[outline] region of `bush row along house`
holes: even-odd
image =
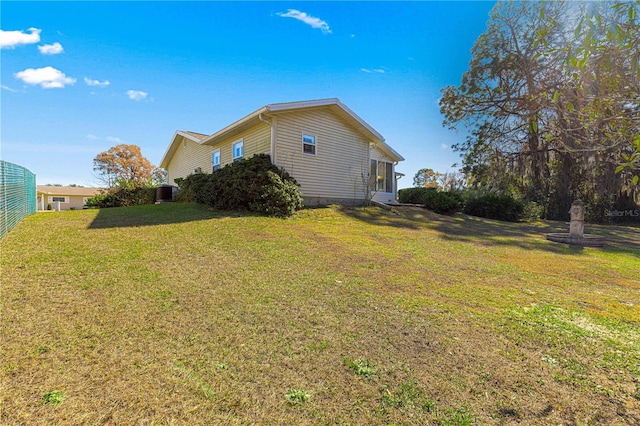
[[[266,105],[211,135],[185,131],[176,131],[160,164],[167,172],[168,184],[176,184],[175,180],[198,172],[209,173],[232,162],[251,157],[256,154],[269,154],[273,164],[286,170],[300,185],[300,191],[306,205],[345,204],[359,204],[371,199],[384,203],[396,203],[397,179],[403,175],[396,172],[394,166],[405,159],[388,145],[380,134],[339,100],[333,98],[327,99]]]

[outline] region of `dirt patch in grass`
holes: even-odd
[[[288,220],[216,213],[199,206],[175,204],[95,211],[76,211],[30,216],[0,242],[2,275],[0,347],[2,351],[0,424],[397,424],[434,425],[495,424],[637,424],[640,420],[640,280],[637,273],[639,235],[634,228],[601,228],[618,239],[613,247],[575,251],[544,240],[544,233],[565,224],[504,224],[462,216],[443,217],[421,209],[395,210],[330,208],[305,210]]]

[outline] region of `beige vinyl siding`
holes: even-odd
[[[365,197],[369,166],[369,141],[336,115],[326,109],[311,109],[278,114],[276,118],[276,164],[286,169],[297,181],[301,186],[301,194],[306,200],[325,199],[363,200]],[[302,137],[303,133],[316,137],[316,155],[303,154]]]
[[[183,138],[172,157],[167,168],[167,182],[170,184],[175,184],[175,178],[183,178],[193,173],[197,168],[201,168],[203,173],[212,173],[212,153],[217,150],[220,150],[222,167],[232,162],[232,144],[242,139],[244,143],[244,158],[249,158],[258,153],[269,153],[270,149],[270,127],[266,124],[261,124],[236,135],[225,139],[212,145],[203,145],[188,139]]]
[[[183,178],[194,173],[194,170],[199,167],[205,173],[212,173],[212,163],[211,154],[215,149],[209,146],[205,146],[191,140],[183,138],[176,150],[167,168],[167,182],[172,185],[176,185],[174,179],[179,178]]]
[[[221,157],[221,166],[231,163],[233,159],[232,147],[234,143],[243,140],[243,145],[244,153],[243,158],[247,159],[253,157],[254,154],[269,154],[271,141],[271,129],[269,125],[262,123],[238,134],[227,138],[211,146],[211,152],[220,149]]]

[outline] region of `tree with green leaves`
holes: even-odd
[[[441,174],[429,168],[424,168],[419,170],[414,176],[413,181],[414,187],[419,187],[434,188],[438,189],[440,187],[439,180]]]
[[[594,205],[637,193],[617,171],[633,169],[640,160],[635,140],[638,130],[638,25],[636,21],[638,1],[631,3],[621,3],[500,2],[493,8],[487,29],[474,44],[469,69],[463,76],[461,86],[444,88],[440,104],[445,125],[454,128],[464,127],[469,135],[464,143],[453,145],[463,157],[463,171],[472,185],[513,195],[525,200],[535,201],[546,207],[546,217],[563,217],[573,198],[580,198]]]

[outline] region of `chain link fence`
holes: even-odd
[[[18,165],[0,160],[0,238],[4,237],[13,228],[25,217],[36,212],[36,176],[32,172],[25,168]]]

